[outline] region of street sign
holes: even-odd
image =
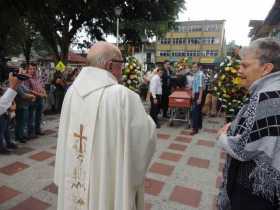
[[[55,67],[56,70],[63,72],[65,70],[65,66],[63,62],[61,61],[59,61]]]

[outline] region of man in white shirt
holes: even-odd
[[[190,69],[189,69],[186,74],[186,88],[191,89],[192,87],[193,82],[194,78],[194,77]]]
[[[1,115],[7,111],[7,110],[11,105],[17,93],[16,91],[15,91],[17,87],[21,82],[17,77],[13,76],[12,77],[12,73],[9,77],[9,87],[0,99],[0,115]]]
[[[144,210],[144,180],[146,171],[155,149],[155,123],[145,111],[139,96],[134,92],[122,85],[118,84],[122,77],[122,67],[124,62],[120,50],[115,46],[106,42],[96,42],[89,51],[87,57],[89,66],[84,67],[67,91],[63,103],[59,127],[54,179],[58,187],[58,210]]]
[[[161,101],[162,91],[162,84],[161,82],[162,70],[158,68],[154,71],[154,75],[152,78],[150,82],[149,89],[151,106],[150,113],[151,116],[155,122],[157,128],[160,128],[160,125],[158,121],[158,117],[157,116],[160,110]]]

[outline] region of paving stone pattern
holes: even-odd
[[[145,210],[214,210],[218,192],[218,188],[221,182],[222,176],[222,171],[226,155],[221,149],[216,146],[216,132],[224,123],[221,118],[206,118],[203,124],[203,128],[196,136],[189,136],[190,130],[185,130],[185,125],[181,123],[176,123],[171,128],[167,121],[162,121],[162,128],[157,130],[157,147],[152,161],[147,172],[145,180]],[[41,137],[24,144],[19,144],[19,149],[12,155],[6,156],[0,155],[0,210],[56,210],[58,189],[53,182],[53,175],[55,162],[56,144],[56,136],[58,125],[58,115],[45,118],[46,122],[44,125],[47,135]]]

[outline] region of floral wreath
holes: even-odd
[[[220,68],[219,72],[215,75],[213,93],[218,99],[221,103],[221,105],[227,116],[235,116],[239,110],[242,106],[244,102],[247,98],[246,90],[240,86],[241,79],[239,78],[237,73],[240,66],[240,60],[234,57],[227,56],[220,64]]]
[[[131,56],[127,58],[127,62],[122,72],[122,80],[124,85],[133,91],[138,92],[139,92],[139,87],[141,80],[141,71],[142,67],[138,60],[135,57]]]

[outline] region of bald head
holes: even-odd
[[[97,67],[105,69],[106,62],[112,59],[120,59],[121,57],[121,53],[119,49],[114,45],[110,43],[102,41],[94,44],[90,49],[87,55],[87,60],[90,66]]]

